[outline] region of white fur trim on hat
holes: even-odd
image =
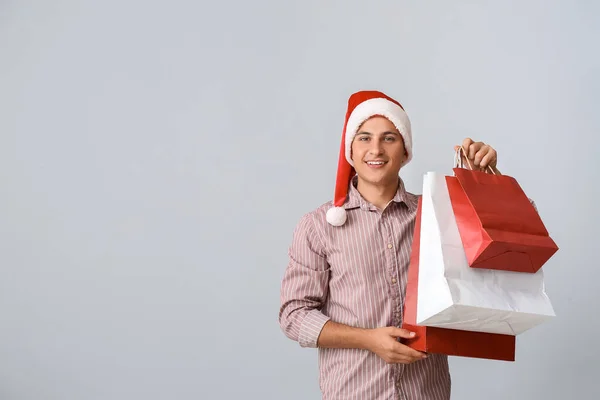
[[[345,136],[345,155],[347,160],[350,165],[354,166],[351,157],[351,148],[353,139],[362,123],[374,115],[380,115],[385,117],[391,121],[403,137],[405,149],[407,153],[407,157],[403,164],[404,165],[412,159],[412,138],[410,121],[407,114],[401,107],[385,98],[372,98],[361,103],[353,110],[347,122]]]
[[[346,211],[344,207],[337,207],[335,206],[327,210],[326,215],[326,219],[328,223],[334,226],[339,226],[343,225],[346,221],[347,216]]]

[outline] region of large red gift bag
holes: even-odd
[[[418,293],[421,210],[421,198],[418,207],[409,267],[402,327],[416,333],[414,339],[403,339],[403,343],[410,347],[419,351],[457,356],[490,359],[508,361],[515,361],[516,336],[503,334],[479,332],[424,326],[420,326],[416,324]]]
[[[549,234],[539,214],[516,180],[511,176],[486,173],[457,167],[455,163],[454,177],[446,177],[450,198],[462,241],[469,265],[474,268],[480,268],[535,273],[558,251],[558,247]]]

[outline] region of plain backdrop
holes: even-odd
[[[600,3],[592,1],[284,1],[0,0],[0,400],[320,399],[316,351],[302,348],[285,337],[278,326],[279,287],[293,230],[302,214],[331,199],[347,97],[359,89],[380,89],[403,102],[413,124],[415,159],[400,173],[410,191],[420,193],[425,171],[451,173],[454,146],[468,136],[497,148],[501,172],[516,177],[536,205],[560,250],[545,267],[546,287],[558,317],[518,337],[517,361],[512,363],[451,357],[454,399],[565,399],[577,392],[577,399],[599,398],[599,286],[597,185],[599,181],[600,59],[598,50]]]

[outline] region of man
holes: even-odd
[[[451,382],[446,355],[420,353],[402,344],[401,339],[411,337],[411,332],[401,329],[404,296],[418,200],[418,196],[406,191],[398,171],[412,159],[412,137],[410,121],[401,104],[383,93],[375,91],[361,91],[350,96],[342,138],[334,199],[303,216],[296,228],[289,251],[289,263],[282,282],[279,320],[283,332],[303,347],[319,348],[320,383],[323,399],[340,400],[360,399],[371,400],[404,399],[449,399]],[[483,169],[489,166],[496,170],[496,151],[483,143],[465,139],[462,145],[472,166]]]

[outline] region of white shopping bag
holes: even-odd
[[[432,172],[425,174],[423,185],[417,310],[417,324],[422,325],[473,331],[517,335],[542,323],[555,316],[553,308],[545,290],[542,269],[535,274],[506,271],[471,268],[468,264],[454,215],[444,175]]]

